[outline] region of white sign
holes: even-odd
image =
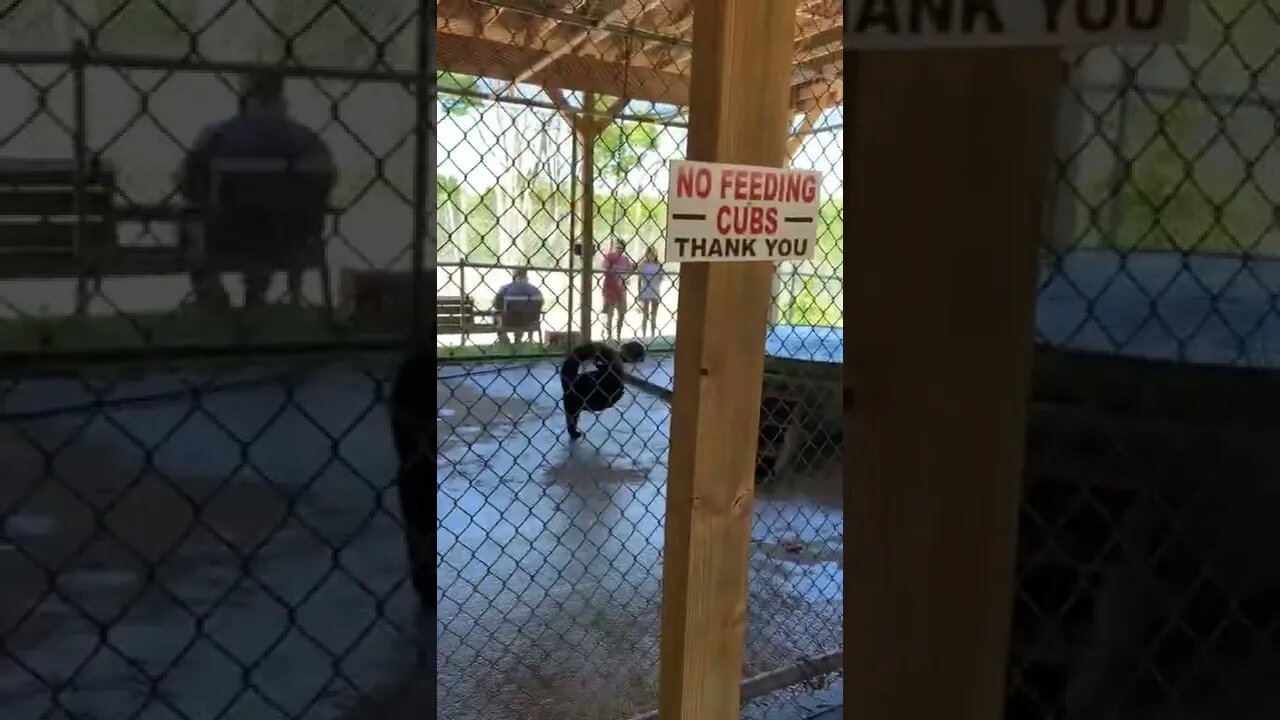
[[[863,50],[1031,46],[1082,46],[1112,44],[1140,44],[1184,41],[1188,31],[1189,0],[845,0],[846,49]]]
[[[689,161],[671,161],[668,196],[667,260],[681,262],[732,261],[778,261],[811,259],[815,252],[820,202],[821,176],[819,172]]]

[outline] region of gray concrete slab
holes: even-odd
[[[440,646],[443,657],[438,696],[445,717],[613,718],[652,707],[656,698],[657,641],[669,412],[666,402],[633,392],[616,407],[581,423],[586,437],[576,445],[566,442],[556,396],[555,367],[543,365],[445,380],[440,385],[440,547],[452,546],[441,558]],[[748,673],[763,671],[837,646],[841,643],[843,522],[835,468],[826,478],[794,478],[776,494],[759,498],[753,538]],[[639,372],[670,374],[670,360],[645,362]],[[472,716],[483,699],[499,700],[507,715],[494,707]],[[538,688],[558,688],[551,697]]]
[[[0,424],[0,499],[7,541],[0,544],[0,622],[10,656],[0,659],[0,702],[5,718],[51,717],[232,718],[420,718],[424,702],[439,702],[441,718],[610,718],[649,708],[654,696],[668,410],[659,400],[635,392],[616,408],[584,421],[585,440],[570,448],[552,395],[554,368],[544,363],[477,374],[477,368],[440,368],[438,436],[439,615],[431,624],[404,587],[405,562],[392,481],[394,466],[387,423],[371,376],[351,371],[320,373],[290,388],[270,384],[207,395],[196,405],[185,400],[124,406],[99,415],[80,412]],[[753,540],[748,673],[759,672],[839,645],[842,619],[842,532],[837,471],[826,477],[796,478],[759,502]],[[75,405],[95,395],[73,381],[25,381],[0,398],[5,413]],[[134,382],[127,392],[145,394],[182,385],[173,377]],[[433,624],[438,657],[420,656]]]

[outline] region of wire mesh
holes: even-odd
[[[1274,3],[1251,0],[1193,2],[1192,38],[1186,45],[1098,49],[1072,56],[1059,125],[1060,158],[1039,293],[1037,378],[1029,439],[1007,718],[1270,718],[1280,709],[1274,689],[1259,678],[1276,676],[1278,582],[1274,571],[1276,491],[1269,450],[1276,322],[1276,251],[1275,50],[1280,24]]]
[[[691,2],[681,1],[584,4],[500,1],[440,3],[438,99],[438,335],[437,596],[440,608],[439,697],[442,716],[593,718],[634,716],[656,707],[663,526],[679,268],[664,261],[668,161],[684,157]],[[826,176],[818,252],[813,261],[778,265],[769,334],[751,561],[746,677],[769,672],[842,648],[842,522],[838,390],[842,352],[842,114],[839,105],[840,7],[833,3],[800,3],[791,162]],[[637,340],[648,350],[645,359],[613,371],[627,375],[627,392],[611,407],[581,415],[581,439],[571,440],[562,408],[575,391],[561,386],[560,366],[570,350],[591,340],[616,348]],[[829,668],[757,688],[743,707],[746,718],[800,718],[839,702],[839,683]],[[507,57],[525,57],[524,73],[506,71]]]
[[[417,2],[215,0],[177,3],[142,0],[14,0],[0,4],[0,356],[4,367],[0,391],[0,572],[6,580],[0,603],[0,714],[7,718],[365,718],[431,706],[434,662],[419,651],[431,641],[406,578],[403,530],[394,496],[395,462],[383,400],[392,365],[380,353],[401,346],[411,327],[407,312],[378,327],[345,313],[338,288],[353,271],[411,271],[431,208],[421,176],[431,135],[422,63],[428,55]],[[173,177],[204,131],[237,114],[241,74],[275,68],[284,75],[291,134],[319,139],[338,168],[319,253],[270,266],[268,305],[246,308],[232,282],[253,265],[218,267],[231,307],[208,308],[193,291],[192,217]],[[297,302],[281,302],[296,269],[303,283]]]

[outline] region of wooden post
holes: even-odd
[[[1025,419],[1029,396],[1037,263],[1061,69],[1055,49],[853,53],[847,58],[854,97],[845,114],[852,132],[848,157],[846,283],[848,330],[846,372],[853,398],[847,447],[850,592],[846,600],[846,694],[850,715],[866,720],[932,719],[996,720],[1002,716],[1014,589],[1014,562]]]
[[[581,342],[588,342],[592,339],[593,277],[595,249],[594,226],[594,154],[595,144],[601,130],[599,118],[589,115],[574,115],[573,122],[574,134],[582,149],[581,154],[580,176],[582,189],[581,202],[582,221],[579,241],[581,250],[580,301],[580,320],[582,336]],[[591,103],[594,98],[593,94],[587,93],[586,102]]]
[[[592,290],[594,269],[595,241],[594,232],[594,182],[595,144],[601,134],[624,108],[627,101],[625,97],[617,98],[601,113],[595,112],[596,94],[584,93],[583,109],[580,113],[572,108],[559,90],[551,90],[550,94],[554,103],[561,109],[562,115],[570,124],[576,142],[581,144],[581,162],[579,170],[582,187],[582,201],[581,210],[583,214],[582,231],[579,239],[582,265],[580,279],[581,302],[580,319],[582,330],[581,342],[590,341],[593,300]]]
[[[736,720],[739,716],[739,696],[746,623],[746,591],[759,411],[763,379],[765,329],[773,264],[766,262],[683,263],[680,272],[680,286],[664,554],[659,712],[663,720]],[[789,88],[795,24],[795,0],[694,0],[694,37],[688,159],[784,167],[789,116]]]

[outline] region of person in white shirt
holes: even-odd
[[[642,311],[642,335],[646,333],[653,337],[657,337],[657,312],[661,301],[662,287],[664,279],[664,272],[654,247],[650,244],[636,270],[638,278],[639,290],[637,295]]]

